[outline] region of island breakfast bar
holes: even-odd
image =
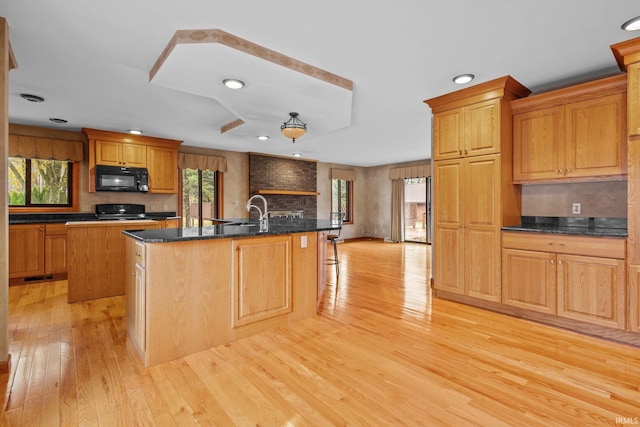
[[[327,220],[271,220],[268,231],[260,232],[257,223],[244,219],[206,227],[123,231],[127,241],[126,271],[128,276],[126,312],[128,336],[147,367],[172,360],[269,329],[301,320],[315,315],[325,281],[326,231],[338,228]]]

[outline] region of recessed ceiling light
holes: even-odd
[[[141,130],[135,129],[130,129],[128,132],[131,134],[137,135],[141,135],[143,132]]]
[[[244,82],[238,79],[223,79],[223,84],[227,87],[231,89],[239,89],[245,86]]]
[[[67,120],[60,118],[50,118],[49,120],[54,123],[63,124],[68,122]]]
[[[453,82],[457,84],[464,84],[468,83],[473,80],[475,76],[472,74],[460,74],[462,75],[458,75],[453,78]]]
[[[257,136],[257,139],[261,141],[265,141],[269,139],[269,136],[265,135],[261,135]]]
[[[295,157],[301,157],[302,155],[303,154],[297,152],[292,154],[294,158]]]
[[[640,16],[638,16],[624,23],[621,27],[622,30],[628,31],[632,31],[639,30],[640,28]]]
[[[28,101],[33,102],[39,103],[44,101],[44,99],[43,97],[31,94],[26,94],[24,93],[19,96]]]

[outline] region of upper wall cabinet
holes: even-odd
[[[619,75],[595,81],[512,101],[514,154],[513,176],[514,182],[540,182],[621,179],[626,173],[626,75]]]
[[[457,108],[434,115],[434,140],[440,142],[434,146],[434,160],[439,160],[498,153],[500,149],[500,99],[494,99],[463,107]]]
[[[139,144],[130,144],[119,142],[95,140],[95,163],[101,165],[133,167],[138,167],[142,168],[147,167],[147,146]]]
[[[182,141],[134,135],[84,128],[83,132],[89,141],[89,167],[90,175],[89,188],[90,192],[95,191],[95,165],[102,165],[130,167],[143,167],[148,169],[149,177],[149,193],[164,194],[175,194],[178,190],[178,149]]]

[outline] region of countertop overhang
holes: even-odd
[[[270,219],[268,231],[261,232],[258,221],[245,219],[228,219],[220,220],[223,224],[209,226],[189,228],[171,228],[165,229],[131,230],[123,231],[123,234],[145,243],[163,243],[196,240],[202,240],[227,238],[257,237],[262,236],[299,233],[335,230],[340,229],[340,225],[333,223],[329,220],[319,219]]]

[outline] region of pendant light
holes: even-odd
[[[293,144],[299,138],[305,134],[307,130],[306,123],[302,122],[298,117],[300,115],[296,112],[291,112],[289,120],[283,123],[281,127],[281,131],[285,137],[292,139]]]

